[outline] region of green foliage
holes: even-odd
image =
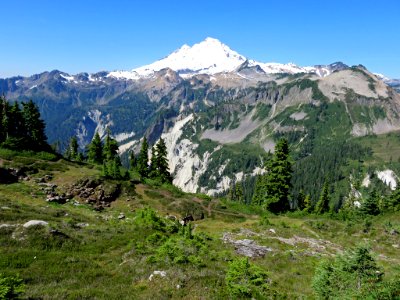
[[[129,156],[129,168],[132,172],[133,171],[137,169],[137,159],[134,152],[132,151],[130,151]]]
[[[167,227],[166,221],[159,216],[153,209],[149,208],[143,208],[145,209],[138,210],[136,213],[135,223],[139,226],[141,227],[150,228],[154,230],[161,231],[166,231]]]
[[[387,199],[387,209],[391,211],[400,211],[400,185],[397,185],[396,189],[392,192],[392,193]]]
[[[327,181],[325,181],[325,182],[322,189],[319,201],[316,204],[315,209],[315,213],[320,214],[326,213],[329,212],[329,187]]]
[[[308,193],[304,199],[304,206],[303,211],[306,212],[310,212],[308,213],[312,212],[313,208],[310,196]]]
[[[261,121],[267,118],[270,112],[272,107],[271,105],[260,102],[255,107],[256,112],[254,114],[252,118],[254,120],[261,120]]]
[[[250,298],[254,297],[258,298],[261,294],[265,299],[269,292],[269,282],[268,273],[261,268],[257,266],[250,263],[247,257],[245,258],[238,258],[232,261],[229,265],[225,278],[225,282],[228,290],[231,295],[236,298]]]
[[[168,161],[167,156],[168,155],[166,145],[164,140],[161,137],[156,145],[152,147],[152,154],[149,175],[149,177],[153,179],[159,179],[163,183],[172,183],[172,177],[169,171]]]
[[[5,276],[4,274],[0,273],[0,298],[1,300],[6,299],[12,299],[16,298],[21,294],[25,292],[25,285],[23,284],[23,280],[18,277],[20,276]]]
[[[329,100],[321,91],[318,87],[318,81],[316,80],[304,79],[300,79],[291,82],[284,85],[285,89],[285,93],[288,93],[292,87],[296,86],[300,88],[300,90],[304,90],[308,88],[312,88],[312,98],[316,100],[320,100],[325,101]]]
[[[321,299],[333,299],[362,298],[362,295],[368,295],[371,291],[375,291],[379,289],[379,283],[382,281],[383,273],[379,267],[377,267],[375,260],[372,256],[368,247],[360,246],[353,250],[346,252],[342,255],[337,255],[334,261],[322,261],[316,269],[312,284],[315,294]]]
[[[351,141],[336,140],[323,144],[313,146],[311,152],[307,155],[297,160],[293,167],[293,177],[292,181],[293,187],[293,193],[296,198],[300,190],[303,190],[305,194],[309,194],[311,199],[311,203],[316,203],[319,199],[320,193],[323,189],[325,178],[329,178],[333,191],[330,195],[332,205],[338,205],[340,199],[349,194],[349,185],[348,180],[351,171],[360,167],[364,158],[370,156],[370,149]]]
[[[267,171],[265,179],[265,192],[266,196],[263,203],[267,210],[276,213],[283,212],[289,209],[289,191],[291,187],[292,167],[292,163],[289,156],[289,146],[287,140],[281,139],[276,145],[274,154],[272,159],[268,161],[266,165]]]
[[[120,166],[121,168],[121,164],[118,156],[111,160],[105,160],[103,163],[103,170],[102,175],[107,178],[117,180],[123,179],[124,177],[121,173]]]
[[[70,140],[69,145],[66,151],[65,156],[67,159],[72,160],[80,160],[80,158],[78,150],[78,144],[77,139],[74,135]]]
[[[17,101],[11,106],[4,97],[0,97],[0,144],[2,147],[16,150],[50,151],[51,151],[51,147],[47,143],[47,138],[45,134],[45,124],[40,115],[38,108],[31,100],[26,103],[22,102],[22,111]]]
[[[111,138],[111,133],[110,129],[107,129],[107,133],[103,149],[103,154],[102,156],[104,160],[109,161],[113,161],[117,158],[119,158],[118,155],[118,144],[116,140]]]
[[[305,203],[306,198],[306,194],[305,196],[303,189],[302,191],[301,189],[298,195],[296,201],[297,199],[297,209],[300,210],[304,210],[306,206],[306,201]]]
[[[378,215],[380,211],[379,208],[378,203],[379,205],[379,198],[380,198],[378,194],[374,189],[369,196],[365,199],[364,200],[361,205],[360,212],[367,215]]]
[[[156,250],[153,261],[157,262],[161,262],[172,265],[176,264],[180,265],[185,264],[190,264],[194,265],[198,267],[204,267],[205,265],[203,259],[200,257],[208,253],[208,250],[204,239],[200,236],[190,234],[188,235],[175,235],[171,237]]]
[[[99,135],[97,131],[93,139],[89,145],[88,158],[90,162],[98,164],[102,164],[103,162],[103,145],[102,143]]]
[[[236,182],[234,180],[230,186],[228,194],[228,199],[231,201],[245,202],[243,191],[243,187],[242,182]]]
[[[142,179],[142,180],[148,177],[148,167],[149,169],[148,162],[149,158],[148,157],[148,145],[146,137],[144,137],[143,140],[141,148],[137,161],[137,169]]]

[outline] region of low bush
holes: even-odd
[[[225,282],[228,290],[231,295],[236,298],[259,298],[262,294],[266,299],[265,295],[269,294],[269,282],[268,273],[264,270],[257,266],[250,263],[248,258],[237,258],[230,263],[225,277]]]
[[[12,299],[16,298],[21,294],[25,292],[25,286],[22,279],[20,279],[18,275],[14,276],[4,276],[6,275],[0,273],[0,299]]]

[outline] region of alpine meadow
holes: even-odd
[[[352,3],[322,30],[308,12],[318,17],[334,4],[286,4],[288,9],[283,15],[283,4],[271,4],[272,11],[281,12],[269,20],[243,10],[243,4],[205,2],[200,9],[189,3],[152,4],[115,3],[40,3],[35,9],[27,1],[19,7],[9,3],[3,7],[14,14],[20,10],[21,24],[5,16],[5,27],[13,36],[3,33],[5,43],[0,54],[0,141],[0,299],[392,299],[400,299],[400,80],[391,78],[367,67],[398,48],[396,18],[377,19],[376,25],[385,38],[389,33],[394,44],[382,46],[382,52],[362,48],[366,32],[352,33],[357,23],[375,15],[368,1],[357,7]],[[177,39],[182,46],[161,59],[127,70],[70,73],[57,70],[14,76],[24,68],[81,68],[92,63],[92,69],[126,59],[124,51],[131,51],[142,61],[173,46]],[[276,47],[275,57],[294,54],[300,62],[312,58],[325,61],[337,53],[336,63],[302,66],[292,63],[263,62],[244,56],[221,41],[225,39],[258,51]],[[299,30],[313,30],[313,43],[295,43]],[[33,44],[26,49],[26,57],[15,50],[22,37]],[[387,65],[382,58],[382,71],[399,70],[398,59]],[[326,42],[325,35],[331,34],[333,44],[339,30],[343,42],[341,47]],[[267,4],[251,0],[248,4],[254,14],[258,7],[267,10]],[[293,37],[293,47],[285,48],[284,35]],[[184,44],[185,38],[191,42],[200,32],[203,36],[197,43]],[[356,10],[365,11],[365,17],[347,14]],[[159,40],[156,47],[146,47],[156,36]],[[205,30],[215,34],[220,38],[204,37]],[[283,45],[273,39],[279,32]],[[67,41],[72,45],[66,50],[60,47]],[[400,6],[394,2],[390,6],[393,11]]]

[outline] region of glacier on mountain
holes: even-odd
[[[115,71],[111,72],[106,76],[120,79],[137,80],[141,78],[146,78],[151,76],[157,71],[167,68],[174,70],[182,77],[186,78],[194,75],[201,74],[213,75],[218,73],[227,72],[232,72],[247,61],[249,67],[259,66],[265,73],[269,74],[290,73],[288,74],[307,73],[314,73],[321,77],[329,75],[332,71],[327,67],[322,66],[308,67],[300,67],[292,63],[284,64],[271,62],[267,63],[258,62],[254,60],[249,60],[244,56],[238,53],[216,39],[208,37],[203,41],[192,46],[184,45],[166,57],[150,64],[128,71]]]

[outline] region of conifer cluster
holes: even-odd
[[[130,156],[131,167],[137,170],[142,180],[148,178],[160,180],[163,183],[172,183],[172,177],[169,171],[168,161],[167,156],[167,148],[164,139],[160,138],[158,142],[151,149],[151,154],[150,165],[149,162],[149,145],[145,136],[142,143],[141,149],[137,158],[135,156],[132,152]]]
[[[23,101],[21,104],[17,101],[11,104],[4,97],[0,97],[0,146],[6,148],[17,150],[49,151],[51,150],[49,145],[47,143],[47,138],[45,132],[45,122],[41,119],[39,110],[32,100],[25,103]]]

